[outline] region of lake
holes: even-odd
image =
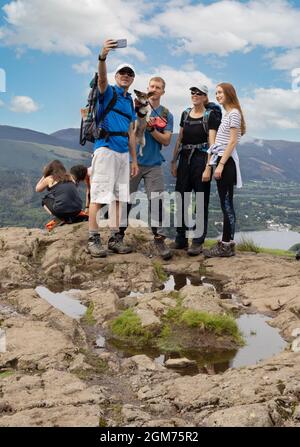
[[[257,245],[266,248],[281,249],[288,250],[292,246],[300,242],[300,233],[292,231],[269,231],[240,232],[235,233],[235,241],[239,242],[243,239],[250,239]]]

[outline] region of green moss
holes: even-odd
[[[94,308],[94,304],[92,301],[88,306],[88,307],[85,314],[82,318],[83,322],[86,324],[91,326],[96,324],[96,321],[93,315]]]
[[[155,271],[156,274],[159,280],[163,282],[167,280],[168,278],[168,276],[164,270],[161,263],[157,261],[154,261],[153,264]]]
[[[111,322],[111,329],[113,334],[118,337],[122,339],[131,338],[134,344],[147,343],[153,336],[151,332],[142,327],[141,320],[132,309],[127,309],[120,315]]]
[[[237,244],[237,250],[241,252],[250,252],[259,253],[260,251],[260,247],[254,243],[252,239],[242,238],[240,243]]]
[[[90,365],[94,369],[81,369],[79,368],[73,371],[73,375],[74,373],[79,379],[83,380],[87,380],[93,377],[93,376],[102,374],[108,369],[108,365],[106,361],[99,358],[99,356],[87,350],[83,349],[79,349],[79,352],[85,356],[85,362]]]
[[[234,318],[230,316],[226,315],[212,314],[205,312],[200,312],[189,309],[183,312],[182,316],[180,321],[184,323],[189,327],[202,327],[207,330],[211,331],[219,335],[230,335],[237,341],[241,341],[241,335],[237,324]]]
[[[10,376],[14,374],[14,371],[2,371],[4,372],[0,372],[0,379],[3,379]]]
[[[233,337],[238,344],[244,344],[242,337],[235,319],[231,316],[227,315],[211,314],[207,312],[201,312],[189,309],[184,309],[179,302],[175,308],[169,309],[164,319],[167,327],[166,331],[164,331],[165,325],[161,333],[161,338],[167,338],[170,334],[170,324],[179,326],[183,325],[189,328],[201,328],[208,331],[213,332],[217,335],[227,335]]]
[[[200,276],[205,276],[207,274],[207,270],[205,265],[201,264],[200,263],[198,271]]]
[[[217,243],[217,240],[211,239],[207,239],[209,240],[205,240],[204,244],[204,248],[210,249],[211,248]]]
[[[168,297],[170,297],[177,300],[177,301],[181,299],[181,296],[179,291],[172,291],[168,293]]]
[[[261,248],[260,251],[260,253],[270,254],[276,256],[283,256],[294,257],[295,255],[294,253],[290,251],[277,249],[273,249]]]
[[[105,273],[108,273],[109,274],[114,272],[114,264],[110,263],[106,265],[104,269]]]
[[[107,427],[108,425],[107,421],[104,417],[100,417],[99,419],[99,423],[98,426],[101,427]]]

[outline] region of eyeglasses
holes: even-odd
[[[191,95],[202,96],[206,96],[206,94],[202,92],[198,91],[191,91]]]
[[[135,75],[135,74],[132,70],[128,69],[121,69],[118,73],[118,74],[123,75],[128,75],[130,77],[134,77]]]

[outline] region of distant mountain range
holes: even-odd
[[[65,159],[66,164],[83,162],[89,164],[90,160],[88,153],[92,153],[92,144],[82,147],[79,143],[79,129],[73,128],[59,130],[49,135],[31,130],[8,126],[0,126],[0,169],[22,169],[39,170],[49,159],[58,158]],[[284,182],[291,181],[300,182],[300,142],[291,142],[276,140],[254,140],[240,145],[238,149],[243,179],[247,181],[252,180],[270,180],[276,182]],[[177,135],[173,134],[171,145],[163,149],[163,154],[167,161],[164,165],[167,185],[172,181],[169,172],[169,164]]]

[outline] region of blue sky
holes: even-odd
[[[128,38],[128,48],[115,51],[108,56],[108,68],[112,82],[114,68],[121,62],[129,62],[135,66],[137,75],[134,86],[144,90],[151,75],[162,75],[168,84],[163,102],[174,114],[177,132],[181,111],[190,104],[189,87],[197,83],[207,83],[212,100],[215,86],[220,81],[229,81],[236,87],[247,120],[249,137],[300,141],[300,78],[298,83],[300,76],[300,1],[196,1],[168,0],[164,2],[140,0],[66,0],[62,3],[55,0],[24,0],[6,1],[0,0],[0,117],[0,123],[37,130],[48,133],[65,128],[80,126],[80,108],[85,104],[89,81],[97,65],[97,56],[104,38]],[[6,92],[4,92],[3,77],[4,70],[6,75]]]

